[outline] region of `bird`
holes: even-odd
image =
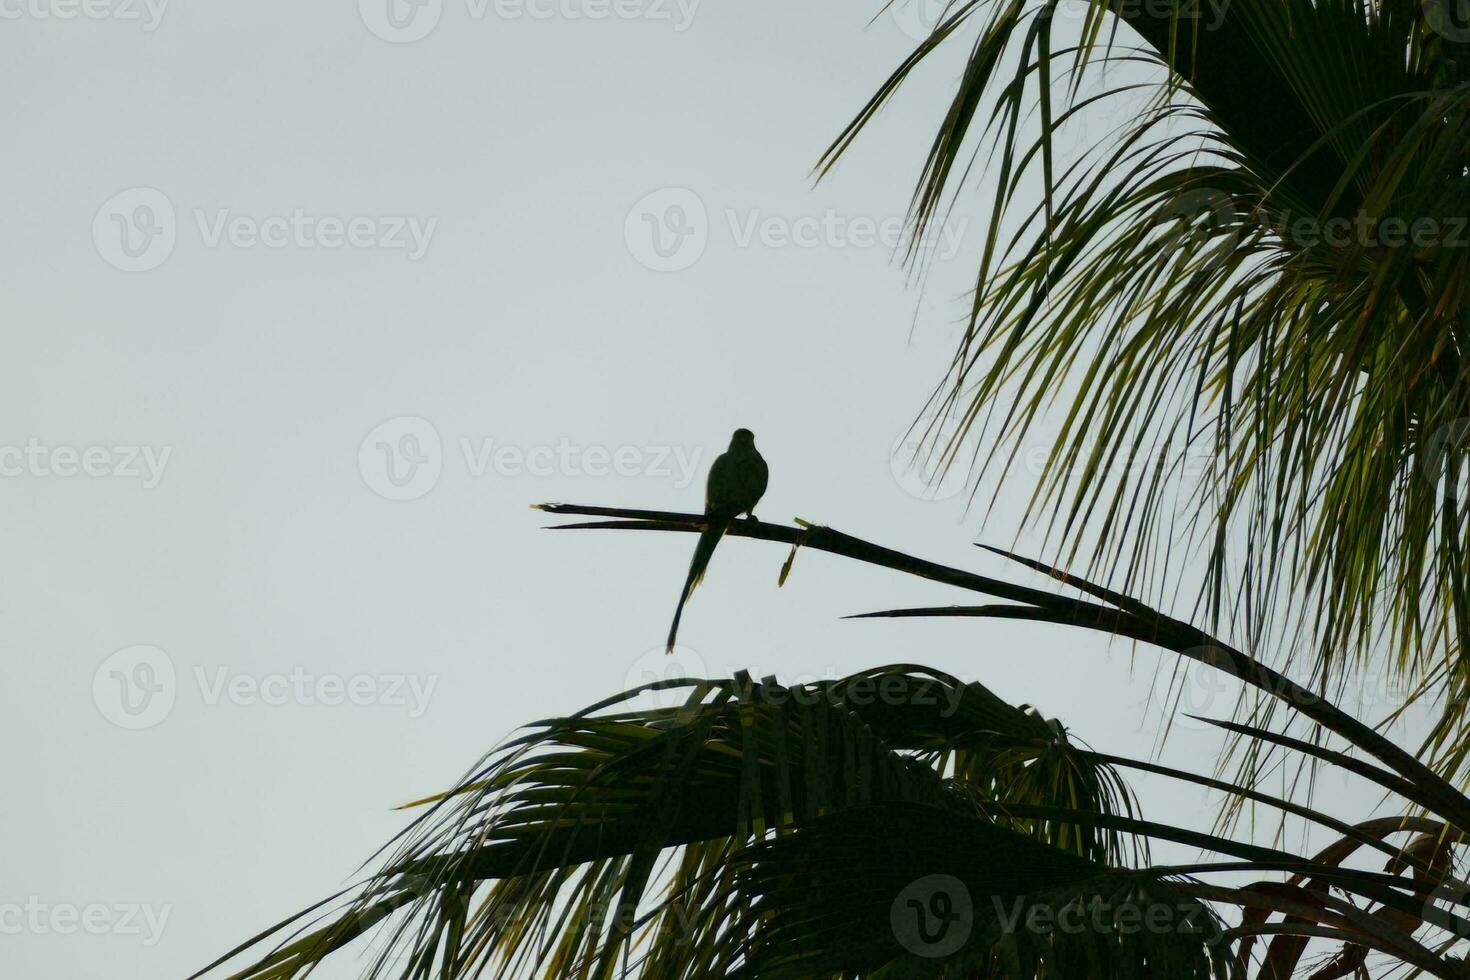
[[[754,508],[766,491],[768,480],[768,466],[756,448],[753,434],[749,429],[739,428],[733,433],[729,448],[713,462],[707,479],[704,515],[706,527],[700,535],[676,609],[667,640],[666,653],[672,654],[684,605],[703,577],[716,547],[734,519],[742,513],[754,520]]]

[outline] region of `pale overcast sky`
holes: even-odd
[[[737,426],[751,427],[772,471],[760,517],[815,521],[940,561],[1037,582],[970,546],[975,539],[1010,544],[1029,483],[1019,478],[985,526],[953,482],[932,493],[892,452],[951,356],[986,213],[982,194],[968,195],[933,245],[933,275],[920,291],[890,247],[964,45],[917,78],[833,177],[814,188],[809,171],[824,147],[922,32],[923,11],[838,0],[364,0],[354,3],[0,0],[6,175],[0,256],[9,271],[0,388],[0,594],[7,802],[0,816],[0,974],[40,979],[182,977],[248,935],[337,889],[405,819],[393,806],[442,788],[518,724],[582,706],[669,668],[660,648],[693,542],[687,536],[542,532],[537,500],[698,510],[706,468]],[[685,614],[678,665],[717,675],[743,667],[796,682],[901,660],[931,663],[1062,719],[1099,750],[1147,754],[1157,733],[1148,690],[1158,655],[1051,628],[976,622],[839,622],[839,616],[887,606],[960,601],[961,593],[813,553],[802,554],[785,589],[774,587],[785,548],[732,540]],[[1139,780],[1151,817],[1203,819],[1205,804]],[[1205,769],[1216,738],[1186,726],[1165,757]],[[319,976],[355,977],[362,964],[347,957]]]

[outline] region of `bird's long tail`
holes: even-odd
[[[672,653],[676,642],[676,637],[684,606],[694,589],[702,580],[716,546],[729,527],[730,522],[728,518],[711,519],[706,530],[701,533],[673,619],[667,641],[666,653]]]

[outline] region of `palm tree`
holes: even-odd
[[[531,726],[435,798],[358,885],[250,940],[214,964],[251,980],[298,978],[338,952],[370,942],[370,976],[464,977],[1137,978],[1367,976],[1370,966],[1448,978],[1470,977],[1456,944],[1470,933],[1470,891],[1455,862],[1470,830],[1470,799],[1463,794],[1470,574],[1462,544],[1466,471],[1460,445],[1470,405],[1461,356],[1470,233],[1470,33],[1445,0],[1110,0],[1083,0],[1079,19],[1057,0],[952,0],[941,22],[835,142],[820,166],[829,170],[932,52],[973,29],[976,40],[913,197],[914,240],[954,203],[975,161],[996,186],[964,337],[933,406],[961,427],[940,449],[956,463],[967,429],[989,448],[976,463],[1002,477],[1054,398],[1064,420],[1031,508],[1052,527],[1062,556],[1052,565],[1016,558],[1084,593],[1077,599],[937,565],[818,526],[736,522],[729,533],[842,555],[984,594],[986,605],[882,611],[870,615],[1005,618],[1069,625],[1160,647],[1249,684],[1261,709],[1217,724],[1230,738],[1364,781],[1387,801],[1389,816],[1355,822],[1261,790],[1248,764],[1235,781],[1092,751],[1040,711],[918,665],[896,665],[797,687],[743,675],[658,682]],[[1331,847],[1305,855],[1236,838],[1231,820],[1193,829],[1146,821],[1123,775],[1139,770],[1280,812],[1334,833]],[[1424,749],[1412,753],[1332,703],[1332,687],[1378,650],[1444,710]],[[1181,508],[1184,540],[1206,550],[1201,629],[1136,597],[1171,581]],[[572,526],[702,532],[701,515],[558,506],[549,510],[599,518]],[[1127,107],[1118,129],[1068,160],[1059,137],[1111,104]],[[1149,844],[1193,846],[1222,860],[1157,864]],[[1196,488],[1179,483],[1193,451],[1208,457]],[[1309,683],[1287,679],[1296,649],[1307,650]],[[647,704],[653,691],[681,696],[673,707]],[[1314,940],[1331,952],[1309,965]]]
[[[199,974],[245,956],[235,979],[287,980],[370,937],[368,976],[412,978],[523,977],[1040,978],[1287,978],[1299,966],[1312,938],[1337,944],[1313,976],[1322,980],[1362,971],[1371,956],[1438,978],[1470,977],[1450,948],[1470,931],[1470,885],[1454,874],[1455,850],[1469,843],[1470,799],[1415,758],[1339,708],[1243,653],[1178,620],[1088,581],[1011,556],[1082,591],[1080,600],[928,562],[823,527],[747,521],[733,523],[730,535],[821,550],[973,591],[999,602],[868,614],[1019,619],[1094,630],[1155,645],[1237,677],[1338,736],[1356,755],[1231,722],[1217,724],[1361,779],[1393,799],[1399,813],[1354,824],[1240,784],[1087,749],[1058,721],[934,670],[904,663],[794,687],[748,676],[655,681],[565,717],[543,720],[488,755],[447,792],[415,803],[427,812],[385,849],[381,867],[358,885],[256,936]],[[1328,829],[1338,839],[1317,855],[1298,855],[1212,832],[1147,822],[1121,774],[1141,770],[1238,797]],[[703,515],[546,505],[552,513],[597,516],[567,527],[701,532]],[[1162,866],[1149,859],[1151,841],[1198,847],[1228,859]],[[1349,867],[1358,851],[1380,853],[1383,872]],[[670,706],[645,703],[654,691],[680,695]]]
[[[1440,771],[1461,775],[1470,744],[1464,725],[1470,678],[1462,652],[1470,623],[1463,437],[1470,424],[1467,303],[1470,273],[1470,22],[1457,21],[1464,5],[1440,0],[951,0],[933,34],[902,64],[825,155],[824,174],[935,50],[971,33],[976,39],[913,196],[914,241],[955,202],[974,163],[995,185],[965,333],[929,417],[955,421],[941,448],[952,463],[966,444],[984,446],[976,467],[1003,479],[1031,438],[1052,447],[1028,515],[1045,520],[1060,563],[1162,602],[1175,557],[1196,545],[1208,559],[1199,604],[1215,632],[1228,631],[1253,649],[1303,650],[1317,682],[1329,685],[1380,652],[1422,697],[1444,699],[1442,719],[1428,742]],[[1061,425],[1054,439],[1037,433],[1047,407],[1058,400]],[[1087,127],[1084,153],[1064,154],[1077,126]]]

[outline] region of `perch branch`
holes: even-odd
[[[1423,763],[1319,694],[1302,687],[1275,670],[1188,623],[1163,614],[1140,601],[1039,562],[996,549],[990,550],[1105,601],[1107,605],[1071,598],[934,563],[818,525],[786,526],[750,519],[733,521],[727,534],[815,549],[1021,604],[997,607],[945,607],[872,613],[866,616],[1000,616],[1084,627],[1150,643],[1228,673],[1275,698],[1374,757],[1407,781],[1406,798],[1439,814],[1462,830],[1470,830],[1470,799]],[[559,525],[553,529],[647,530],[698,533],[706,527],[701,514],[548,503],[534,506],[548,513],[611,519]]]

